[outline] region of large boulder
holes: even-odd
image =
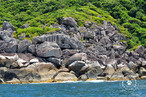
[[[72,39],[69,35],[61,34],[54,34],[52,35],[45,35],[34,37],[32,41],[33,44],[40,44],[46,41],[51,42],[55,42],[61,47],[59,48],[66,49],[78,49],[83,47],[82,41],[81,43],[76,37],[72,37]]]
[[[56,75],[57,71],[55,70],[48,70],[50,71],[39,74],[41,77],[41,81],[44,81],[53,80],[54,75]]]
[[[107,64],[106,68],[104,72],[107,76],[107,77],[111,77],[113,73],[114,74],[115,73],[115,69],[114,68],[111,64]]]
[[[68,69],[73,71],[78,75],[82,74],[84,72],[81,71],[82,67],[84,67],[85,66],[85,62],[81,61],[77,61],[73,62],[72,64],[70,64],[68,68],[70,68]]]
[[[84,25],[84,26],[88,28],[91,27],[92,23],[90,21],[86,21]]]
[[[10,69],[2,67],[0,69],[0,75],[4,82],[27,82],[40,81],[51,80],[56,73],[57,73],[57,68],[51,63],[47,63],[41,62],[39,63],[35,63],[28,66],[24,68],[18,68],[20,69],[13,68],[15,69]],[[16,79],[18,80],[13,80]]]
[[[60,72],[55,78],[56,81],[72,81],[77,80],[77,78],[74,74],[67,72]]]
[[[17,68],[18,67],[18,63],[17,65],[15,58],[11,58],[4,56],[1,55],[0,58],[0,67],[14,68]],[[14,57],[15,57],[15,56],[14,55]]]
[[[77,27],[77,23],[74,18],[70,17],[66,17],[68,18],[63,18],[62,21],[63,24],[74,27]]]
[[[133,51],[133,53],[132,51],[130,55],[134,57],[135,59],[139,59],[139,54]]]
[[[13,82],[11,83],[15,82],[13,83],[17,82],[19,83],[23,82],[36,81],[40,81],[41,79],[40,75],[36,74],[38,73],[30,70],[24,69],[8,69],[8,70],[3,72],[3,78],[5,82]],[[16,79],[18,80],[15,80]]]
[[[122,72],[116,71],[110,78],[110,80],[123,80],[124,78],[124,74],[123,76]]]
[[[142,61],[142,66],[146,68],[146,61]]]
[[[137,64],[135,64],[135,63],[131,61],[126,65],[135,73],[138,71]]]
[[[138,78],[138,74],[133,72],[132,70],[126,71],[127,70],[123,70],[122,73],[124,76],[125,77],[128,79],[133,79],[134,77],[134,79]]]
[[[46,41],[46,35],[41,35],[43,36],[37,36],[33,38],[32,43],[34,44],[38,44],[42,43]]]
[[[143,55],[145,51],[145,48],[142,46],[139,47],[139,48],[135,50],[139,55]]]
[[[30,64],[26,63],[28,62],[20,58],[16,61],[18,65],[19,66],[16,68],[21,68],[26,67]]]
[[[7,21],[4,21],[3,24],[2,28],[4,29],[2,30],[6,30],[10,28],[14,31],[17,29],[12,25],[12,24]]]
[[[62,63],[61,59],[57,58],[50,57],[46,59],[47,61],[52,63],[58,68],[62,67],[61,66],[61,62]]]
[[[20,41],[18,45],[18,53],[20,53],[27,52],[28,48],[31,44],[31,41],[26,39],[21,41]]]
[[[88,72],[84,74],[86,74],[88,78],[89,79],[97,79],[97,77],[103,73],[103,71],[101,67],[99,66],[95,66],[97,67],[90,67]]]
[[[142,67],[140,67],[140,76],[146,76],[146,69]]]
[[[40,80],[40,76],[35,72],[29,71],[31,70],[23,69],[9,69],[4,67],[0,67],[0,76],[3,82],[7,82],[14,83],[12,82],[17,83],[19,83],[29,81],[35,80],[33,81],[37,80]]]
[[[80,52],[80,50],[74,49],[64,49],[63,52],[63,57],[64,59],[67,58],[71,57],[73,55]]]
[[[41,80],[51,80],[56,73],[57,73],[57,68],[51,63],[47,63],[41,62],[39,63],[35,63],[31,65],[29,65],[26,69],[30,70],[34,72],[38,72],[37,73],[39,76],[40,74]]]
[[[75,54],[68,59],[67,58],[67,62],[65,64],[66,68],[67,67],[72,63],[75,61],[86,61],[87,59],[87,55],[84,53],[77,53]]]
[[[119,51],[117,52],[121,55],[125,52],[126,48],[126,45],[125,47],[121,45],[113,45],[114,50],[117,51]]]
[[[50,75],[50,72],[49,71],[54,70],[52,71],[57,71],[57,69],[52,63],[38,62],[40,63],[36,63],[32,64],[25,68],[25,69],[36,72],[40,75],[47,75],[48,71],[49,73]],[[52,75],[51,74],[51,76],[52,76]]]
[[[33,44],[28,47],[28,52],[29,52],[35,55],[36,53],[36,45]]]
[[[8,53],[16,53],[17,52],[18,44],[18,40],[14,38],[10,38],[10,40],[9,41],[5,43],[4,51]]]
[[[103,47],[99,45],[96,45],[95,47],[97,52],[98,52],[99,55],[106,55],[107,53],[106,48]]]
[[[25,67],[29,64],[25,64],[28,62],[20,58],[19,57],[16,53],[14,56],[6,56],[0,55],[0,67],[6,67],[12,69],[16,69],[17,68],[18,69],[22,67]]]
[[[9,31],[5,30],[4,31],[0,31],[0,39],[6,41],[10,40],[9,39],[10,36],[11,38],[11,33]]]
[[[100,41],[101,44],[102,42],[103,47],[110,48],[112,45],[112,41],[107,37],[103,37]]]
[[[94,39],[95,35],[93,33],[89,32],[87,32],[89,33],[85,32],[81,34],[83,34],[83,37],[85,40]]]
[[[85,27],[80,27],[79,26],[78,31],[81,33],[85,32],[86,34],[87,30]]]
[[[58,58],[62,56],[62,53],[60,48],[56,43],[50,42],[45,42],[39,45],[38,46],[36,49],[37,56],[42,57],[54,57]]]
[[[127,66],[126,64],[121,64],[123,63],[117,65],[118,69],[110,76],[110,80],[123,80],[126,75],[123,75],[123,72],[130,71],[130,70]]]
[[[70,38],[70,36],[62,34],[56,34],[54,35],[48,35],[46,39],[46,41],[52,42],[56,42],[60,47],[60,48],[65,49],[78,49],[83,47],[83,45],[78,39],[74,37]]]
[[[84,74],[80,76],[77,78],[80,80],[86,81],[88,78],[86,74]]]

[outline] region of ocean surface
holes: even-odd
[[[122,81],[108,82],[101,81],[97,81],[81,82],[83,81],[77,82],[71,82],[53,83],[34,84],[1,84],[0,87],[0,97],[146,97],[146,80],[135,80],[136,84],[133,82],[130,83],[132,83],[130,87],[127,88],[126,85],[127,82]],[[128,86],[130,85],[128,84],[127,84]],[[132,85],[134,86],[133,88]],[[125,87],[124,85],[125,83]]]

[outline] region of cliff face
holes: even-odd
[[[0,53],[1,51],[0,60],[0,74],[1,82],[16,82],[21,83],[25,82],[48,81],[59,81],[76,80],[99,79],[118,80],[127,79],[144,78],[146,75],[146,49],[142,46],[135,50],[131,52],[126,50],[126,37],[117,31],[117,26],[113,26],[110,22],[104,21],[102,25],[98,25],[93,22],[86,21],[83,27],[79,27],[75,19],[71,17],[61,19],[60,25],[56,24],[51,25],[50,28],[59,28],[60,30],[55,31],[51,33],[40,36],[34,37],[32,41],[26,39],[22,40],[14,38],[13,35],[16,29],[8,22],[4,22],[2,27],[0,31]]]

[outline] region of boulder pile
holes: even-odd
[[[146,78],[146,48],[142,46],[138,46],[140,47],[134,51],[126,51],[126,40],[127,40],[125,36],[118,32],[118,28],[107,21],[104,21],[102,25],[98,25],[94,22],[86,21],[83,27],[78,27],[76,20],[71,17],[63,18],[60,24],[54,24],[49,27],[52,28],[60,28],[60,30],[55,31],[51,33],[40,36],[34,37],[32,41],[25,39],[23,40],[14,38],[13,33],[17,30],[14,26],[8,22],[5,21],[0,31],[0,80],[2,83],[7,82],[13,83],[15,82],[19,83],[28,82],[51,81],[57,81],[80,80],[96,79],[115,80],[121,80],[124,78],[131,79]]]

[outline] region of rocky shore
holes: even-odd
[[[54,24],[49,27],[52,28],[59,28],[60,30],[55,31],[51,33],[40,36],[34,37],[32,41],[26,39],[22,40],[20,36],[17,40],[13,34],[16,30],[16,29],[13,25],[6,21],[4,21],[3,26],[0,30],[0,83],[16,83],[47,82],[70,81],[85,80],[83,81],[90,80],[96,80],[100,79],[107,80],[112,80],[133,79],[137,79],[146,78],[146,47],[140,46],[134,51],[126,51],[126,40],[127,40],[125,36],[118,32],[118,27],[113,25],[107,21],[104,21],[102,25],[98,25],[93,22],[86,21],[83,27],[79,27],[75,19],[71,17],[63,18],[58,24]],[[23,25],[23,29],[30,27],[27,25]]]

